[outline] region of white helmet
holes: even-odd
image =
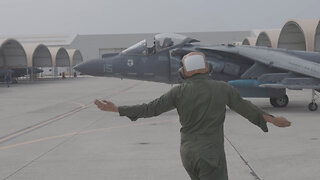
[[[208,63],[204,54],[200,52],[193,52],[189,53],[182,58],[182,66],[179,70],[179,72],[181,76],[183,79],[186,78],[190,77],[196,74],[204,74],[209,72],[210,71],[210,67]]]

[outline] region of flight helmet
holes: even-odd
[[[205,74],[210,72],[212,68],[211,67],[208,63],[204,54],[200,52],[193,52],[189,53],[182,58],[182,66],[179,70],[179,73],[182,79],[188,78],[196,74]]]

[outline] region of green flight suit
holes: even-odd
[[[260,127],[264,132],[268,131],[266,123],[262,116],[264,112],[248,101],[241,98],[238,92],[230,85],[224,82],[210,80],[207,74],[199,74],[191,77],[184,83],[174,87],[162,96],[147,104],[128,106],[119,106],[119,115],[129,117],[133,122],[139,118],[145,118],[159,115],[164,112],[169,111],[176,108],[179,115],[181,126],[181,146],[180,151],[182,162],[191,179],[197,179],[204,180],[209,179],[224,180],[228,180],[227,169],[224,148],[224,137],[223,124],[225,119],[226,105],[247,119],[254,124]]]

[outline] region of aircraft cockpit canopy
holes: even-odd
[[[157,51],[161,51],[161,50],[169,48],[178,44],[182,43],[187,37],[182,35],[170,33],[162,33],[164,34],[159,34],[155,36],[154,41],[155,39],[155,46]]]
[[[162,33],[164,34],[159,34],[154,37],[154,46],[150,48],[147,47],[147,41],[145,40],[143,40],[137,43],[122,51],[123,54],[136,55],[149,55],[153,54],[157,51],[158,52],[165,49],[169,48],[178,44],[182,43],[187,37],[182,35],[170,33]]]
[[[139,42],[122,51],[122,53],[126,54],[135,55],[146,55],[148,50],[147,45],[147,41],[145,40],[143,40]]]

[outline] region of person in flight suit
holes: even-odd
[[[226,105],[231,109],[235,111],[263,130],[264,132],[268,132],[267,121],[279,127],[287,127],[291,124],[285,117],[274,117],[263,111],[249,101],[242,99],[237,90],[227,83],[209,79],[209,66],[203,53],[197,52],[193,52],[184,56],[182,60],[183,67],[179,70],[182,76],[185,78],[186,82],[176,86],[160,97],[147,104],[128,106],[117,106],[112,102],[104,100],[95,100],[95,103],[99,109],[106,111],[119,112],[120,116],[126,116],[135,122],[138,118],[144,118],[157,116],[164,112],[176,109],[179,115],[181,126],[181,141],[180,152],[183,165],[192,180],[210,180],[214,179],[221,180],[227,180],[228,178],[226,161],[224,147],[224,132],[223,127],[226,111]]]
[[[7,72],[5,76],[5,80],[7,84],[8,89],[10,87],[11,77],[12,76],[10,72]]]

